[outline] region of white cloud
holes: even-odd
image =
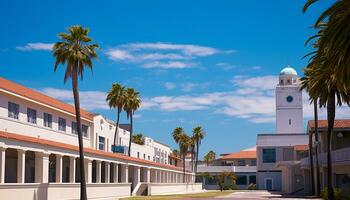
[[[225,51],[212,47],[189,44],[181,44],[163,43],[160,42],[156,43],[130,43],[117,46],[117,47],[108,49],[105,53],[110,59],[116,61],[120,61],[132,63],[136,63],[145,68],[151,68],[174,69],[180,69],[192,67],[199,63],[195,62],[191,62],[188,60],[195,60],[201,57],[205,57],[210,56],[221,53],[233,53],[230,51]]]
[[[109,108],[105,100],[106,96],[106,92],[96,91],[79,91],[81,107],[87,110],[104,109],[109,109]],[[52,88],[45,88],[40,90],[45,94],[49,96],[68,103],[70,104],[74,104],[74,102],[73,95],[71,90],[58,89]]]
[[[171,82],[167,82],[162,85],[168,90],[171,90],[176,88],[176,84]]]
[[[193,95],[165,96],[146,97],[142,98],[141,110],[148,110],[169,112],[184,111],[205,111],[209,113],[223,114],[227,116],[244,119],[253,123],[273,123],[275,120],[275,99],[274,90],[276,83],[276,76],[242,77],[235,76],[232,82],[237,86],[233,91],[215,92]],[[80,96],[82,107],[89,110],[102,109],[109,109],[105,101],[106,92],[98,91],[80,91]],[[73,102],[72,91],[52,88],[41,89],[45,94],[69,103]],[[309,104],[307,94],[303,92],[303,99],[304,119],[313,119],[313,106]],[[336,118],[350,118],[349,108],[346,106],[337,108]],[[168,89],[173,89],[177,87],[182,88],[182,85],[168,82],[163,85]],[[319,119],[326,119],[326,109],[319,109]]]
[[[191,63],[176,61],[163,62],[157,61],[153,61],[155,62],[150,62],[143,64],[143,67],[146,68],[153,68],[170,69],[180,69],[192,67],[195,64]]]
[[[53,43],[29,43],[24,46],[17,46],[16,49],[21,51],[25,51],[40,50],[51,51],[53,46]]]
[[[217,63],[216,66],[221,67],[223,70],[227,71],[232,69],[236,67],[236,66],[226,63]]]

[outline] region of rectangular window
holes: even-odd
[[[256,166],[256,160],[255,159],[251,161],[251,166]]]
[[[252,184],[256,184],[256,176],[255,175],[251,175],[250,177],[249,175],[249,184],[254,183]]]
[[[276,150],[274,149],[263,149],[263,163],[275,163],[276,161]]]
[[[58,128],[60,131],[64,131],[65,133],[66,129],[66,119],[59,117],[58,120]]]
[[[140,156],[140,153],[138,151],[137,153],[137,158],[141,157]]]
[[[52,115],[47,113],[44,113],[44,126],[46,127],[48,127],[52,128]]]
[[[146,154],[143,154],[143,159],[146,159]]]
[[[72,123],[71,127],[72,131],[73,134],[77,134],[77,123],[76,122],[72,122]]]
[[[84,125],[82,125],[82,132],[84,137],[88,137],[88,126]]]
[[[105,150],[105,138],[101,136],[99,136],[99,150]]]
[[[150,160],[150,156],[148,154],[148,160]]]
[[[36,110],[29,108],[27,108],[27,122],[31,123],[36,124],[37,114]]]
[[[247,177],[243,175],[239,176],[241,175],[238,175],[236,180],[236,184],[239,185],[247,185]]]
[[[245,160],[238,160],[238,166],[245,166],[246,164],[245,165]]]
[[[15,119],[18,119],[19,117],[19,104],[14,103],[12,102],[8,102],[8,117]]]

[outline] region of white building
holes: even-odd
[[[25,87],[2,78],[0,78],[0,193],[1,199],[14,199],[18,200],[27,199],[79,199],[79,188],[80,176],[78,146],[74,107]],[[85,173],[88,197],[92,199],[114,199],[121,196],[144,194],[160,194],[192,191],[201,189],[201,184],[194,184],[194,174],[189,172],[182,174],[182,169],[172,165],[154,162],[147,157],[153,155],[150,149],[145,158],[129,157],[122,154],[110,152],[113,139],[115,126],[99,115],[95,115],[82,109],[81,114],[85,161]],[[143,153],[146,147],[140,148],[135,147],[135,152]],[[119,137],[123,138],[129,135],[121,129]]]
[[[257,185],[258,189],[263,189],[279,191],[287,193],[295,192],[301,189],[297,183],[302,181],[302,175],[300,169],[294,166],[300,164],[299,160],[305,157],[306,146],[308,142],[308,137],[303,130],[303,110],[302,93],[300,90],[300,83],[296,71],[288,66],[281,71],[279,75],[279,82],[276,88],[276,133],[270,134],[258,134],[257,139]],[[293,173],[293,178],[289,175]]]
[[[218,190],[219,186],[217,181],[217,177],[220,173],[225,172],[233,172],[236,177],[236,182],[237,189],[247,189],[250,184],[256,184],[256,147],[253,148],[245,149],[238,152],[231,153],[222,155],[221,157],[217,159],[212,163],[208,164],[202,161],[198,164],[198,170],[199,174],[197,175],[197,179],[202,180],[204,189],[213,190]],[[204,173],[209,173],[211,177],[204,177],[200,175]]]
[[[144,137],[145,141],[144,145],[140,145],[132,142],[131,152],[131,156],[134,157],[146,160],[164,164],[168,164],[168,158],[171,151],[170,147],[155,140],[149,137]],[[112,152],[112,146],[114,143],[114,139],[116,124],[112,121],[105,118],[99,114],[94,114],[94,132],[96,135],[95,139],[96,143],[95,145],[96,149],[105,151]],[[130,135],[129,128],[129,124],[121,124],[117,133],[116,138],[116,145],[122,148],[124,154],[126,155],[128,151],[129,141]]]

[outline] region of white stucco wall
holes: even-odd
[[[46,107],[12,96],[0,92],[0,123],[1,125],[0,130],[13,133],[46,139],[73,145],[78,146],[78,140],[77,135],[72,133],[71,126],[72,121],[76,121],[74,116]],[[82,119],[82,124],[89,126],[88,133],[88,137],[83,137],[84,143],[84,147],[92,147],[92,139],[93,135],[92,129],[93,123]],[[8,118],[8,101],[19,104],[19,119]],[[37,114],[37,120],[36,124],[31,123],[27,122],[27,109],[28,107],[36,110]],[[46,127],[44,125],[43,118],[44,112],[48,113],[52,115],[52,128]],[[66,131],[64,132],[58,130],[58,117],[66,118]]]

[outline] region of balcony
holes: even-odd
[[[332,151],[332,163],[335,164],[345,162],[349,162],[350,160],[350,147],[346,148],[345,148]],[[327,153],[320,153],[318,157],[319,158],[319,162],[321,166],[323,165],[327,165]],[[309,162],[309,158],[305,158],[301,160],[301,166],[304,167],[308,167],[310,163]],[[315,155],[314,158],[314,163],[316,162],[315,159]]]
[[[218,173],[226,171],[227,172],[236,172],[234,173],[241,172],[256,172],[256,166],[211,166],[199,165],[198,167],[198,171],[199,173],[204,172],[210,172],[214,173],[216,172]]]

